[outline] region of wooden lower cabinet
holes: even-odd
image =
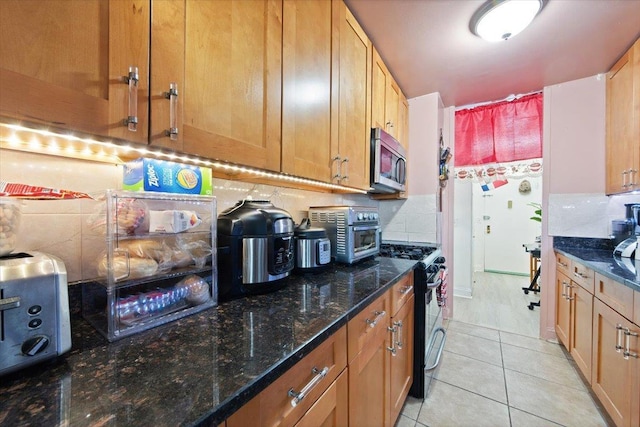
[[[592,321],[594,296],[583,288],[577,285],[571,289],[570,296],[571,308],[570,347],[569,351],[577,365],[589,383],[591,383],[592,338],[593,325]]]
[[[296,425],[296,427],[342,427],[348,425],[348,369],[345,369],[340,375],[306,413]]]
[[[228,427],[263,426],[291,426],[296,425],[331,386],[334,382],[344,371],[347,363],[346,342],[346,326],[335,333],[276,380],[264,390],[225,421]],[[346,393],[336,391],[333,395],[329,394],[328,400],[334,402],[328,406],[340,407],[332,410],[342,412],[347,406]],[[297,393],[315,379],[317,385],[310,389],[305,397],[298,402],[296,406],[292,406],[292,397],[287,393],[292,389]],[[327,373],[323,378],[317,379],[318,372],[327,368]],[[315,411],[331,416],[327,409],[316,408]]]
[[[556,334],[559,340],[568,350],[570,347],[570,321],[571,303],[567,296],[571,280],[559,270],[556,271],[556,321],[555,328]]]
[[[392,355],[390,363],[390,382],[391,426],[395,423],[401,411],[413,381],[413,355],[414,351],[413,347],[414,339],[414,310],[415,298],[411,292],[411,297],[402,307],[397,314],[392,317],[391,322]]]
[[[639,340],[637,336],[625,335],[625,331],[634,334],[640,333],[640,328],[596,298],[594,302],[593,323],[593,347],[592,386],[593,390],[612,419],[618,427],[637,427],[632,421],[638,419],[638,401],[640,397],[638,390],[638,359],[632,355],[625,358],[625,349],[637,355],[640,351],[639,346]]]

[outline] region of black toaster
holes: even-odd
[[[55,357],[71,349],[71,339],[69,305],[66,268],[61,260],[53,256],[38,252],[11,254],[0,258],[0,375],[8,373]]]

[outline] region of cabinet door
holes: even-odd
[[[591,382],[592,335],[593,325],[592,319],[593,311],[593,295],[580,286],[574,285],[571,291],[571,328],[570,337],[571,341],[570,348],[570,352],[574,360],[590,384]]]
[[[332,9],[333,1],[284,0],[283,17],[283,85],[282,172],[326,182],[331,181],[331,146],[334,130],[337,134],[337,93],[333,93],[337,86],[336,79],[332,76],[337,64],[331,53],[337,54],[337,50],[332,51],[332,38],[334,34]]]
[[[389,71],[379,55],[375,47],[373,47],[372,82],[372,97],[371,126],[387,130],[386,125],[386,102],[387,82],[390,77]]]
[[[568,294],[571,284],[571,280],[560,271],[556,271],[556,322],[555,329],[558,339],[564,344],[567,349],[570,349],[570,322],[571,302]]]
[[[394,425],[401,411],[413,381],[413,352],[414,310],[415,299],[412,293],[410,298],[403,306],[396,316],[391,319],[391,347],[396,351],[392,353],[390,365],[390,383],[391,425]]]
[[[402,95],[401,90],[391,75],[390,73],[387,80],[388,81],[386,89],[386,106],[385,104],[386,112],[385,114],[386,120],[385,124],[387,132],[397,139],[400,137],[398,133],[401,126],[398,125],[399,120],[399,106]]]
[[[632,326],[630,322],[596,298],[594,298],[592,387],[602,404],[617,426],[630,427],[634,370],[634,364],[637,364],[637,359],[630,357],[626,360],[623,356],[623,349],[617,348],[625,346],[624,328]],[[629,340],[633,352],[638,353],[638,337]],[[638,328],[630,327],[632,332],[638,332]]]
[[[203,1],[195,0],[185,0],[185,26],[184,87],[182,91],[183,144],[185,152],[275,171],[280,171],[281,124],[282,2],[278,0],[237,1],[229,0]]]
[[[296,425],[296,427],[342,427],[348,425],[348,372],[346,368],[334,382],[314,404],[301,419]]]
[[[638,174],[639,167],[640,143],[638,139],[640,135],[640,77],[640,57],[640,41],[637,41],[634,46],[620,58],[607,75],[606,145],[606,194],[613,194],[636,190],[640,181]]]
[[[185,37],[185,1],[165,0],[155,0],[151,3],[153,9],[151,27],[151,62],[150,69],[151,73],[150,86],[150,130],[149,141],[151,145],[179,151],[183,151],[183,130],[182,121],[184,91]],[[177,132],[174,140],[166,134],[174,124],[170,123],[171,115],[171,102],[170,87],[172,83],[177,92],[175,100],[175,125]]]
[[[115,0],[111,1],[91,0],[1,0],[0,8],[0,114],[14,118],[72,130],[142,142],[147,141],[149,23],[150,19],[149,0]],[[138,67],[137,104],[137,130],[131,133],[123,123],[129,114],[129,91],[123,77],[128,75],[130,66]]]
[[[344,3],[340,0],[335,6],[339,7],[340,14],[339,81],[339,118],[338,141],[337,147],[333,148],[332,158],[338,156],[341,163],[339,180],[341,184],[367,190],[370,186],[370,165],[369,160],[371,132],[370,118],[371,104],[371,82],[372,46],[366,35]]]
[[[409,107],[408,102],[404,95],[401,94],[398,109],[398,140],[408,154],[409,144]]]
[[[390,426],[390,367],[389,334],[387,333],[388,321],[376,328],[375,336],[349,364],[349,425],[353,427]]]

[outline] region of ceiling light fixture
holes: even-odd
[[[472,33],[488,41],[493,42],[503,40],[507,40],[519,33],[527,27],[541,10],[546,2],[546,0],[490,0],[483,5],[473,16],[470,22],[470,29]]]

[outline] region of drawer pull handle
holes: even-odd
[[[288,396],[293,398],[291,401],[291,406],[295,408],[317,384],[326,376],[329,371],[329,367],[325,367],[321,370],[315,367],[312,370],[314,377],[302,388],[300,392],[296,392],[292,387],[288,392]]]
[[[402,295],[406,295],[412,291],[413,289],[413,285],[409,285],[401,289],[400,292]]]
[[[622,345],[622,336],[624,328],[619,324],[617,324],[616,327],[617,332],[616,343],[616,347],[615,345],[616,352],[620,353],[624,348]]]
[[[586,279],[590,276],[581,273],[579,272],[574,272],[574,276],[575,276],[579,278]]]
[[[398,338],[396,342],[398,349],[402,349],[403,345],[403,322],[401,321],[396,321],[398,322],[394,322],[394,325],[397,329],[398,334]]]
[[[628,360],[629,358],[630,357],[637,358],[639,357],[637,353],[634,353],[630,351],[631,344],[630,343],[630,339],[632,336],[637,338],[639,333],[630,331],[629,328],[625,328],[624,334],[625,336],[625,349],[623,353],[623,355],[624,359]]]
[[[374,328],[381,319],[386,315],[386,311],[375,311],[374,313],[376,317],[375,318],[374,320],[366,319],[365,322],[372,328]]]
[[[560,261],[557,261],[557,264],[564,268],[568,268],[568,264],[564,263]]]

